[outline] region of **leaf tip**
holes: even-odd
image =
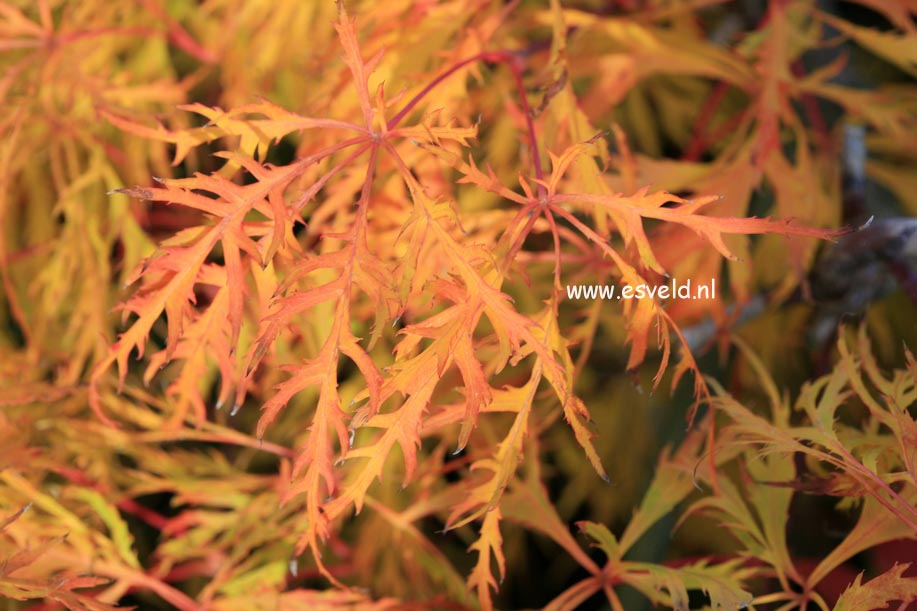
[[[120,188],[108,192],[108,195],[116,194],[120,194],[144,200],[153,200],[153,192],[148,189],[137,187],[131,188]]]
[[[871,215],[863,224],[857,227],[852,230],[855,232],[861,231],[866,229],[872,225],[875,219],[875,215]]]

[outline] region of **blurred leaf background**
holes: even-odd
[[[673,302],[666,310],[684,331],[697,332],[699,369],[745,407],[722,408],[722,489],[713,495],[709,474],[698,468],[699,493],[684,473],[705,460],[697,434],[711,421],[704,406],[689,434],[687,419],[695,401],[690,382],[649,392],[662,355],[653,350],[638,371],[628,372],[627,321],[620,309],[602,302],[563,303],[560,311],[578,368],[575,389],[593,415],[596,448],[612,484],[598,478],[556,412],[537,402],[523,463],[501,510],[506,573],[493,597],[500,608],[612,608],[601,587],[580,601],[574,589],[615,555],[592,541],[624,534],[673,451],[681,466],[671,505],[632,544],[624,561],[662,566],[620,568],[620,575],[652,575],[610,582],[626,610],[680,605],[666,567],[707,562],[758,598],[754,608],[794,608],[772,594],[799,589],[793,578],[778,587],[780,568],[722,564],[756,548],[736,533],[733,502],[746,491],[757,508],[772,507],[799,581],[847,537],[861,516],[883,515],[864,488],[845,488],[820,461],[781,445],[764,459],[743,448],[735,414],[764,413],[774,396],[790,405],[814,380],[843,368],[833,334],[839,323],[861,320],[868,342],[847,326],[839,338],[898,381],[872,395],[895,405],[898,426],[882,420],[858,391],[840,416],[851,432],[840,442],[914,507],[913,365],[905,348],[917,345],[915,248],[908,219],[916,214],[917,44],[912,0],[753,0],[453,1],[350,2],[364,58],[385,51],[369,83],[405,100],[445,68],[485,50],[520,50],[526,90],[538,124],[542,158],[602,133],[577,166],[577,188],[601,175],[607,189],[630,193],[645,185],[686,196],[721,195],[712,212],[722,216],[775,216],[818,227],[861,225],[869,218],[899,221],[860,252],[857,233],[834,246],[853,250],[853,266],[866,259],[878,286],[851,302],[848,288],[819,301],[809,289],[832,245],[781,236],[726,236],[739,261],[727,261],[684,226],[648,224],[657,258],[677,278],[719,279],[725,293],[716,302]],[[262,442],[254,436],[257,409],[244,409],[234,418],[213,409],[221,378],[212,362],[201,380],[206,420],[176,422],[168,368],[143,384],[145,363],[132,362],[128,385],[105,398],[118,411],[119,429],[100,422],[88,407],[89,374],[126,327],[117,306],[129,296],[128,275],[166,239],[201,221],[191,210],[129,198],[113,190],[222,169],[212,153],[236,144],[206,136],[207,121],[180,106],[197,103],[229,110],[264,98],[302,115],[345,119],[359,111],[333,23],[339,12],[333,2],[210,0],[79,1],[5,0],[0,2],[0,276],[0,592],[11,609],[108,609],[113,605],[158,609],[476,608],[489,606],[466,582],[475,569],[475,524],[441,535],[452,507],[461,502],[468,461],[444,470],[455,444],[428,438],[409,497],[399,489],[401,472],[387,473],[362,512],[335,530],[324,556],[351,590],[333,589],[295,545],[303,529],[301,500],[280,504],[314,393],[291,403]],[[470,155],[509,185],[533,155],[520,136],[525,119],[510,74],[499,66],[478,61],[439,85],[427,109],[480,127]],[[860,571],[870,580],[890,569],[889,559],[914,560],[916,531],[889,525],[887,533],[844,559],[817,585],[824,604],[832,607]],[[457,169],[430,164],[423,179],[455,198],[459,211],[481,227],[498,221],[499,196],[456,181]],[[318,145],[295,133],[259,153],[266,162],[285,165]],[[598,251],[569,281],[614,283]],[[688,583],[690,609],[715,604],[706,574]],[[545,294],[516,283],[511,294],[520,310],[537,311]],[[534,260],[522,273],[532,287],[550,287],[552,270]],[[495,446],[508,424],[497,417],[474,434]],[[770,420],[787,430],[806,425],[803,409]],[[351,371],[339,391],[348,400],[363,388]],[[844,153],[861,145],[862,172]],[[241,137],[240,150],[253,155],[261,143]],[[271,374],[256,391],[262,400],[278,377]],[[158,324],[151,341],[165,345],[165,324]],[[733,332],[752,348],[744,351],[730,343]],[[868,499],[839,509],[841,497]],[[762,555],[781,546],[769,539]],[[781,493],[786,506],[767,503]]]

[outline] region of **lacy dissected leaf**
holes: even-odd
[[[0,593],[10,600],[42,600],[54,602],[62,605],[72,611],[114,611],[118,609],[132,609],[136,607],[123,607],[102,602],[88,595],[73,591],[85,588],[94,588],[108,584],[110,580],[91,577],[76,577],[60,580],[56,583],[38,583],[27,580],[0,577]]]
[[[743,581],[751,573],[741,568],[741,563],[733,561],[711,566],[704,562],[673,568],[637,562],[620,562],[621,550],[614,536],[604,525],[588,522],[580,522],[580,528],[607,557],[609,564],[608,570],[615,578],[636,588],[651,600],[667,605],[677,611],[687,611],[689,607],[689,590],[702,590],[709,597],[711,607],[716,610],[739,609],[749,606],[753,596],[743,588]]]
[[[112,348],[107,358],[98,364],[93,373],[93,406],[101,414],[96,388],[102,376],[111,364],[116,363],[119,370],[119,384],[123,386],[127,371],[127,358],[135,349],[142,357],[149,333],[161,314],[165,313],[169,322],[164,363],[172,359],[181,339],[186,336],[186,318],[194,319],[195,287],[215,277],[206,278],[203,268],[216,247],[220,245],[225,263],[221,270],[226,275],[215,279],[227,288],[227,311],[225,316],[229,326],[228,344],[232,351],[238,341],[243,321],[243,301],[247,290],[244,275],[243,254],[265,263],[265,250],[276,231],[283,232],[284,222],[282,215],[265,233],[259,223],[246,222],[245,217],[253,210],[273,219],[276,211],[267,201],[272,192],[276,198],[296,176],[298,164],[292,167],[265,170],[264,181],[242,187],[219,176],[199,175],[195,178],[167,181],[164,187],[138,189],[129,192],[144,198],[161,200],[198,209],[212,217],[215,223],[185,230],[162,245],[159,253],[146,261],[135,273],[131,281],[142,278],[142,284],[133,298],[125,304],[124,311],[139,316]],[[217,327],[211,335],[219,335],[222,331]],[[212,197],[201,195],[195,191],[210,193]],[[262,237],[258,243],[252,237]]]
[[[499,528],[501,517],[500,511],[498,507],[485,515],[480,531],[480,537],[471,546],[468,550],[477,552],[478,558],[474,567],[468,578],[468,583],[470,587],[477,591],[479,603],[483,610],[493,610],[493,603],[490,590],[498,590],[498,584],[503,582],[506,572],[506,562],[502,547],[502,539]],[[498,579],[494,574],[492,568],[493,563],[497,566]]]
[[[862,551],[886,542],[906,538],[917,538],[913,529],[872,498],[865,498],[856,524],[839,544],[825,557],[807,578],[809,583],[816,584],[844,562]],[[917,501],[917,495],[911,490],[903,495],[913,506]]]
[[[834,240],[844,234],[846,230],[827,230],[794,225],[789,220],[777,221],[769,219],[712,217],[699,214],[701,209],[717,199],[712,197],[691,201],[680,198],[665,192],[649,193],[645,189],[629,197],[619,196],[597,196],[582,194],[564,194],[557,196],[557,201],[581,205],[590,204],[598,205],[630,215],[634,235],[641,252],[645,254],[644,264],[653,269],[659,265],[651,256],[646,238],[641,229],[635,228],[642,218],[652,218],[685,226],[704,238],[727,259],[734,259],[735,255],[729,250],[723,239],[724,234],[776,234],[788,236],[794,235]],[[671,203],[678,205],[662,207]]]
[[[594,576],[600,572],[600,568],[583,550],[572,535],[568,527],[559,516],[548,495],[544,485],[540,480],[540,473],[537,467],[529,470],[524,479],[518,480],[518,482],[504,498],[501,509],[504,518],[519,523],[548,537],[558,545],[581,566]],[[527,456],[531,456],[535,449],[534,444]]]
[[[672,456],[662,456],[656,468],[654,477],[645,493],[640,505],[632,516],[620,538],[620,542],[617,546],[617,555],[608,554],[609,559],[617,559],[626,554],[651,526],[670,512],[694,490],[697,463],[699,459],[698,453],[704,437],[696,432],[688,436]],[[718,453],[717,460],[725,460],[729,455]]]
[[[792,427],[775,425],[732,400],[721,396],[716,405],[734,420],[729,430],[736,434],[736,439],[760,444],[764,453],[803,454],[833,467],[837,471],[821,485],[824,490],[840,495],[851,494],[855,496],[870,495],[911,528],[917,528],[917,508],[885,482],[900,479],[902,473],[896,473],[894,461],[883,470],[878,459],[884,450],[908,457],[907,442],[901,442],[901,428],[912,429],[913,418],[904,414],[891,396],[886,396],[887,405],[883,406],[875,400],[860,378],[859,368],[841,336],[837,344],[842,356],[841,365],[832,373],[804,386],[795,407],[809,416],[806,425]],[[857,436],[865,440],[867,433],[839,436],[836,424],[836,413],[854,394],[867,405],[878,422],[887,423],[895,434],[868,440],[869,444],[857,443]],[[861,339],[861,349],[868,356],[868,347]],[[870,367],[874,377],[879,375],[873,362]],[[906,461],[899,466],[907,467]],[[844,390],[849,386],[853,391]]]
[[[917,599],[917,578],[911,577],[904,577],[903,573],[909,568],[909,564],[896,565],[888,571],[862,584],[863,574],[859,574],[856,579],[841,596],[834,607],[834,611],[852,611],[856,609],[876,609],[887,608],[890,602],[901,602],[902,608]]]
[[[120,607],[97,600],[90,595],[73,591],[82,589],[93,588],[110,583],[109,579],[94,576],[70,574],[57,576],[44,580],[29,575],[34,565],[64,542],[65,537],[35,539],[29,542],[27,547],[16,550],[15,540],[8,540],[5,531],[13,524],[31,507],[30,503],[7,517],[0,524],[0,541],[4,541],[4,548],[13,551],[0,557],[0,594],[11,600],[47,600],[59,603],[74,611],[112,611]],[[93,501],[105,514],[105,520],[114,530],[113,534],[119,541],[118,545],[136,567],[136,559],[129,550],[128,534],[123,523],[109,509],[104,509],[104,500],[97,496]]]
[[[857,43],[905,71],[912,76],[917,75],[917,45],[914,44],[915,34],[912,21],[907,33],[903,34],[882,32],[872,28],[859,27],[849,22],[826,15],[820,15],[823,20],[838,30],[854,39]]]
[[[491,473],[484,482],[473,488],[463,501],[454,507],[446,525],[451,528],[457,528],[495,509],[498,505],[502,496],[515,474],[523,455],[523,445],[528,426],[528,420],[537,387],[541,378],[540,366],[536,365],[532,377],[525,386],[518,388],[506,388],[494,391],[494,400],[490,406],[491,410],[504,410],[516,412],[513,422],[506,436],[500,443],[495,454],[475,461],[472,466],[472,471]]]
[[[207,267],[203,273],[215,276],[212,280],[203,284],[220,287],[206,311],[188,324],[184,334],[171,356],[173,360],[183,360],[181,371],[165,392],[176,400],[176,407],[169,426],[174,427],[183,421],[189,411],[198,423],[205,421],[207,408],[201,389],[201,382],[207,378],[208,372],[207,356],[212,355],[217,361],[222,385],[216,405],[217,409],[228,401],[231,395],[236,366],[232,357],[234,350],[230,343],[231,330],[229,322],[229,290],[219,268]],[[166,350],[161,350],[150,357],[143,381],[148,384],[160,369],[166,365],[169,356]]]

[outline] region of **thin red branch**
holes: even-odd
[[[152,509],[145,507],[131,498],[124,498],[114,503],[117,508],[137,517],[158,530],[162,530],[169,521],[166,517]],[[99,482],[93,481],[79,470],[63,466],[53,466],[52,470],[77,485],[90,488],[106,496],[110,493],[109,487]]]
[[[419,92],[396,114],[387,122],[387,129],[392,130],[412,111],[421,100],[446,79],[461,69],[473,63],[480,61],[506,64],[511,71],[526,121],[532,155],[535,176],[540,182],[544,180],[544,174],[538,150],[537,137],[531,110],[522,79],[522,71],[520,54],[506,50],[483,52],[469,58],[460,61],[436,77]],[[539,198],[544,198],[547,193],[545,186],[538,184]]]
[[[807,93],[803,93],[800,99],[803,109],[816,135],[816,145],[823,150],[828,148],[830,141],[830,134],[826,122],[815,97]],[[805,68],[801,60],[798,59],[791,64],[791,70],[793,75],[798,78],[805,76]]]
[[[170,16],[165,8],[156,0],[144,0],[143,4],[148,10],[165,24],[167,38],[170,43],[205,64],[213,63],[218,59],[215,53],[199,44],[176,19]]]
[[[503,62],[507,61],[508,52],[483,52],[460,61],[436,77],[408,102],[405,105],[401,110],[388,121],[387,126],[389,131],[395,128],[404,118],[407,114],[411,112],[422,99],[447,78],[461,69],[473,63],[480,61]]]
[[[693,127],[691,139],[688,144],[683,155],[682,159],[686,161],[697,161],[702,153],[707,142],[706,134],[708,130],[708,126],[711,121],[714,114],[719,107],[728,92],[729,86],[727,82],[719,82],[711,91],[700,111]]]
[[[539,198],[543,201],[547,194],[545,186],[541,184],[544,180],[544,176],[538,149],[537,138],[531,109],[529,105],[521,75],[521,68],[517,59],[514,55],[508,63],[508,66],[512,72],[520,101],[525,118],[528,132],[535,174],[539,182],[538,186]]]

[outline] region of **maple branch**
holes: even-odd
[[[547,194],[547,190],[543,184],[544,176],[540,158],[538,151],[537,138],[531,109],[528,103],[521,75],[518,58],[513,57],[508,66],[513,76],[517,91],[525,118],[528,131],[535,173],[538,183],[539,199],[543,201]]]
[[[417,94],[394,116],[388,122],[386,127],[390,130],[394,129],[413,108],[430,92],[447,78],[467,65],[480,61],[506,64],[512,74],[525,118],[529,137],[535,175],[539,181],[538,189],[540,198],[544,198],[548,192],[540,182],[544,180],[544,174],[537,146],[537,138],[531,111],[525,92],[520,65],[521,54],[508,50],[486,51],[460,61],[431,81]]]
[[[387,126],[388,130],[394,129],[415,106],[429,93],[451,75],[468,65],[480,61],[488,61],[501,63],[508,61],[509,51],[485,51],[460,61],[436,77],[431,81],[417,94],[394,116],[388,121]]]

